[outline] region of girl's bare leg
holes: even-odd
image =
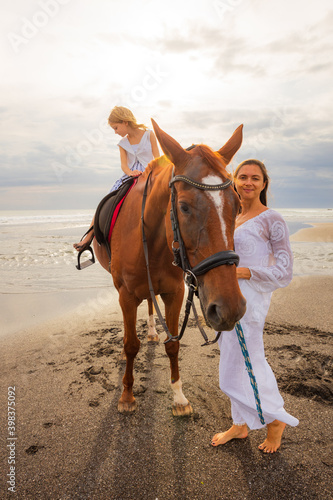
[[[83,240],[77,243],[74,243],[73,246],[79,252],[86,243],[90,243],[92,241],[94,234],[93,228],[84,238]],[[94,220],[95,216],[94,216],[89,227],[93,226],[94,224]]]
[[[212,439],[212,443],[211,441],[212,446],[216,446],[224,444],[233,439],[242,439],[247,437],[248,435],[247,425],[246,424],[242,425],[238,425],[234,424],[230,429],[226,431],[221,433],[217,433]]]

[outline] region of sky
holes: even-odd
[[[121,174],[118,143],[119,139],[106,122],[111,110],[116,104],[130,107],[139,122],[151,126],[151,117],[184,147],[197,143],[204,143],[217,150],[225,143],[240,124],[244,124],[244,143],[230,165],[230,171],[246,158],[256,158],[266,163],[271,179],[269,205],[276,208],[328,208],[333,206],[332,130],[333,76],[332,64],[333,38],[333,8],[331,0],[148,0],[93,0],[14,0],[0,4],[1,41],[0,116],[0,210],[94,209]]]

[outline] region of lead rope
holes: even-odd
[[[265,426],[265,421],[263,416],[260,399],[256,379],[253,370],[248,351],[243,331],[240,322],[236,322],[235,328],[237,335],[238,340],[243,354],[246,368],[249,376],[251,385],[253,390],[256,404],[257,412],[261,423]]]

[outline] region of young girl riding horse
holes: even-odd
[[[154,133],[143,124],[138,124],[136,118],[128,108],[120,106],[114,106],[108,119],[109,124],[116,134],[122,137],[118,144],[120,151],[121,168],[124,173],[121,178],[117,180],[111,188],[110,192],[117,190],[123,183],[131,177],[141,175],[150,161],[160,155],[156,139]],[[82,241],[73,245],[77,251],[82,251],[89,247],[94,237],[93,224],[94,226],[94,217],[88,232]]]

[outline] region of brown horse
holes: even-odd
[[[126,368],[123,380],[123,391],[117,407],[120,412],[131,412],[137,407],[133,392],[133,363],[140,346],[136,331],[137,306],[146,298],[151,304],[141,231],[141,210],[144,188],[149,172],[150,176],[144,216],[144,226],[149,250],[149,267],[155,294],[160,296],[164,302],[166,323],[173,337],[178,334],[178,322],[184,294],[183,271],[174,265],[172,249],[173,235],[170,218],[170,182],[173,168],[175,175],[185,175],[195,183],[218,185],[229,177],[225,167],[240,147],[242,140],[242,126],[238,127],[227,143],[217,153],[202,144],[189,151],[185,150],[171,137],[160,129],[152,119],[155,133],[165,155],[151,162],[126,199],[114,229],[111,241],[112,255],[110,268],[115,286],[119,293],[119,300],[124,320],[124,349],[126,356]],[[233,249],[233,236],[236,216],[239,209],[239,200],[232,187],[222,190],[202,190],[180,180],[175,188],[179,226],[190,264],[194,266],[215,253]],[[197,278],[200,303],[206,322],[216,330],[231,330],[245,312],[245,300],[239,289],[235,265],[221,265]],[[187,415],[192,413],[191,405],[183,394],[178,365],[179,340],[164,344],[171,366],[171,384],[174,394],[173,415]],[[105,269],[110,270],[106,249],[94,241],[94,247],[98,260]]]

